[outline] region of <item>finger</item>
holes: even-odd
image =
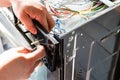
[[[19,48],[17,48],[17,52],[20,53],[25,53],[26,54],[31,52],[31,50],[26,49],[28,48],[21,47]]]
[[[29,78],[31,73],[36,69],[34,68],[37,68],[38,66],[38,68],[43,65],[43,62],[38,61],[34,62],[34,64],[35,65],[31,66],[32,67],[27,74],[28,74],[28,77],[26,78]]]
[[[55,25],[55,22],[51,15],[47,12],[47,21],[49,29],[50,32]]]
[[[41,64],[41,62],[40,61],[36,61],[34,65],[34,68]]]
[[[33,23],[31,18],[26,14],[24,14],[20,19],[23,24],[24,24],[28,31],[29,31],[33,34],[36,34],[37,32],[37,31]]]
[[[46,7],[40,3],[36,3],[36,6],[34,10],[35,13],[32,12],[34,15],[34,17],[33,18],[37,20],[48,32],[49,30],[47,18],[47,14],[48,14]],[[30,11],[32,10],[28,10]],[[30,12],[30,13],[31,13],[31,12]]]
[[[46,17],[42,17],[41,15],[37,15],[36,19],[48,32],[49,30],[48,25]]]
[[[35,18],[37,19],[35,20],[38,20],[47,30],[48,31],[50,32],[53,27],[55,26],[55,22],[52,17],[48,12],[46,8],[43,6],[42,5],[42,10],[37,10],[42,12],[37,12],[39,13],[35,16],[39,16]],[[40,9],[41,9],[41,8],[40,7]]]
[[[29,8],[25,8],[25,13],[28,14],[30,18],[37,20],[46,30],[49,31],[48,27],[47,18],[46,18],[46,8],[44,6],[40,6],[40,4],[35,4],[38,5],[37,7],[29,7]],[[39,6],[39,7],[38,7]]]
[[[46,8],[44,7],[43,6],[41,11],[41,8],[39,9],[34,10],[37,12],[34,14],[34,19],[35,19],[48,31],[49,31],[47,18],[46,13]]]
[[[40,64],[40,61],[36,61],[35,63],[34,61],[34,64],[28,73],[28,75],[32,73],[36,67]]]
[[[30,59],[35,62],[41,60],[44,56],[45,58],[45,50],[43,46],[38,46],[36,50],[31,53],[27,54],[27,58]]]

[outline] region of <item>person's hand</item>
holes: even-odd
[[[40,59],[44,57],[45,55],[45,50],[43,46],[39,46],[36,51],[30,52],[32,51],[25,48],[14,48],[7,51],[0,55],[0,80],[26,80],[30,75],[33,71],[36,66],[40,63]]]
[[[47,30],[49,31],[54,27],[55,23],[52,17],[48,12],[46,8],[39,2],[35,0],[26,0],[28,1],[22,0],[10,0],[11,4],[13,8],[13,10],[18,19],[20,19],[21,22],[26,26],[27,30],[29,30],[31,33],[36,34],[37,32],[37,31],[33,23],[32,24],[32,19],[34,19],[41,23],[41,25],[43,25],[46,29]]]

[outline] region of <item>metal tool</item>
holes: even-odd
[[[37,40],[39,43],[37,44],[43,45],[45,47],[46,51],[46,55],[45,59],[42,59],[46,61],[44,61],[45,63],[45,64],[50,71],[55,71],[57,66],[58,68],[60,65],[60,51],[59,53],[60,47],[60,42],[61,42],[58,36],[54,34],[53,35],[49,34],[49,33],[38,21],[34,20],[33,21],[33,22],[37,29],[37,34],[33,35]]]

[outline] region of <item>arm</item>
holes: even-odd
[[[0,0],[0,5],[5,7],[10,6],[12,6],[14,12],[18,19],[24,24],[28,31],[29,30],[31,33],[36,34],[37,32],[37,31],[32,21],[34,19],[41,23],[41,25],[43,25],[46,29],[47,30],[49,31],[54,27],[55,23],[52,17],[48,12],[44,5],[43,5],[39,2],[35,0],[26,0],[28,1],[22,0]]]
[[[36,66],[40,63],[40,59],[44,57],[45,55],[45,50],[43,46],[39,46],[36,51],[30,52],[32,51],[24,48],[14,48],[9,50],[5,52],[0,55],[0,80],[25,80],[30,77],[31,74]]]

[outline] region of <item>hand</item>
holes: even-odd
[[[46,30],[50,31],[53,27],[55,24],[55,23],[52,17],[48,12],[46,8],[41,4],[39,4],[41,3],[35,0],[26,0],[28,1],[22,0],[10,0],[13,8],[13,10],[18,19],[20,19],[20,20],[26,27],[31,33],[36,34],[37,32],[37,31],[32,21],[32,19],[34,19],[41,23],[41,25],[43,25],[46,29]]]
[[[33,52],[30,52],[32,51],[25,48],[15,48],[11,49],[0,55],[0,80],[26,80],[30,75],[33,71],[36,66],[40,63],[40,59],[44,57],[45,55],[45,50],[43,46],[39,46],[38,49]]]

